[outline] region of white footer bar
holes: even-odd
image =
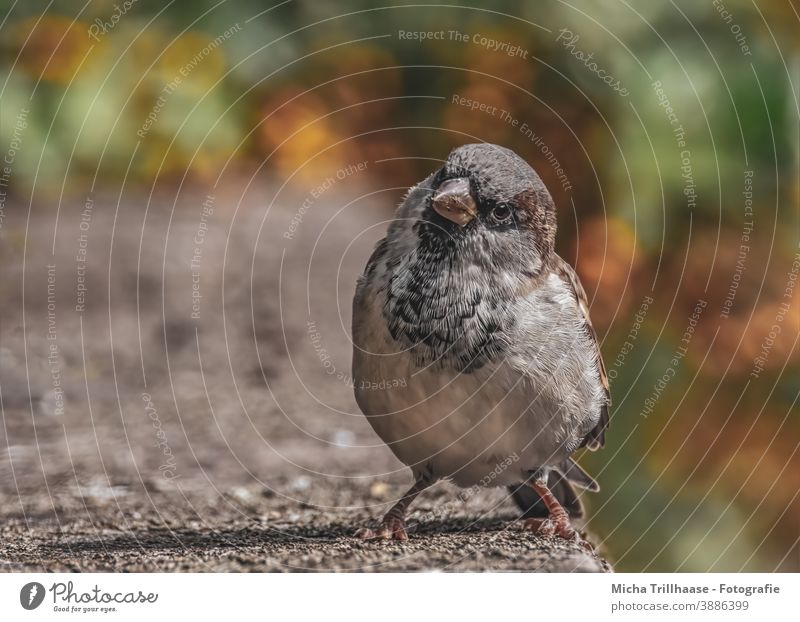
[[[784,619],[796,615],[800,601],[800,575],[736,574],[622,574],[600,575],[576,574],[373,574],[145,574],[0,574],[0,618],[7,620],[57,620],[97,618],[119,621],[127,620],[204,619],[233,620],[236,615],[256,615],[265,620],[368,620],[378,622],[421,620],[521,620],[550,618],[556,620],[701,620],[767,618]]]

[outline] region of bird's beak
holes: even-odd
[[[462,227],[469,223],[477,215],[477,206],[471,194],[469,180],[465,178],[455,178],[444,181],[435,192],[432,197],[432,207],[441,216],[448,219]]]

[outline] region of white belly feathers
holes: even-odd
[[[596,370],[584,362],[592,357],[575,355],[586,346],[571,323],[579,320],[570,298],[559,300],[556,282],[531,297],[546,296],[548,305],[561,306],[561,312],[554,313],[552,306],[541,313],[525,313],[529,319],[510,337],[527,342],[527,347],[513,349],[534,355],[529,357],[509,356],[468,373],[434,366],[416,367],[412,354],[392,339],[382,314],[383,296],[374,290],[361,297],[360,308],[354,309],[354,352],[353,371],[357,402],[377,434],[416,475],[426,472],[436,478],[448,478],[464,488],[478,484],[497,486],[518,483],[528,478],[530,470],[557,463],[569,455],[597,420],[594,415],[599,397],[596,385]],[[524,302],[535,307],[545,301],[529,299]],[[553,382],[556,373],[561,381]]]

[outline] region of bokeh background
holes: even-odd
[[[618,570],[800,571],[800,356],[800,295],[796,287],[800,253],[800,16],[790,0],[638,3],[615,0],[462,3],[255,1],[4,2],[0,2],[0,153],[4,159],[0,221],[0,383],[4,424],[0,432],[0,482],[5,520],[96,515],[104,507],[124,523],[138,491],[160,490],[169,500],[156,508],[159,518],[195,494],[219,495],[246,513],[249,498],[271,488],[325,512],[314,492],[320,480],[366,490],[355,505],[375,516],[387,485],[397,495],[407,480],[401,468],[358,416],[349,387],[349,306],[356,276],[406,188],[427,176],[455,145],[483,140],[508,146],[530,161],[547,184],[559,208],[559,251],[581,275],[612,381],[612,422],[605,450],[581,459],[603,485],[590,499],[589,526]],[[423,41],[402,33],[442,33]],[[143,394],[158,404],[156,422]]]

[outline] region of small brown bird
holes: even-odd
[[[416,496],[438,479],[448,479],[462,487],[508,485],[527,516],[526,529],[578,540],[568,517],[583,515],[574,486],[597,491],[597,484],[569,457],[580,447],[595,449],[603,445],[610,401],[607,379],[583,289],[573,269],[555,253],[556,213],[552,198],[536,172],[513,151],[491,144],[468,144],[453,150],[442,167],[408,192],[385,236],[378,244],[358,282],[353,305],[354,374],[356,401],[377,434],[412,471],[416,483],[383,519],[377,530],[360,529],[357,536],[406,539],[405,512]]]

